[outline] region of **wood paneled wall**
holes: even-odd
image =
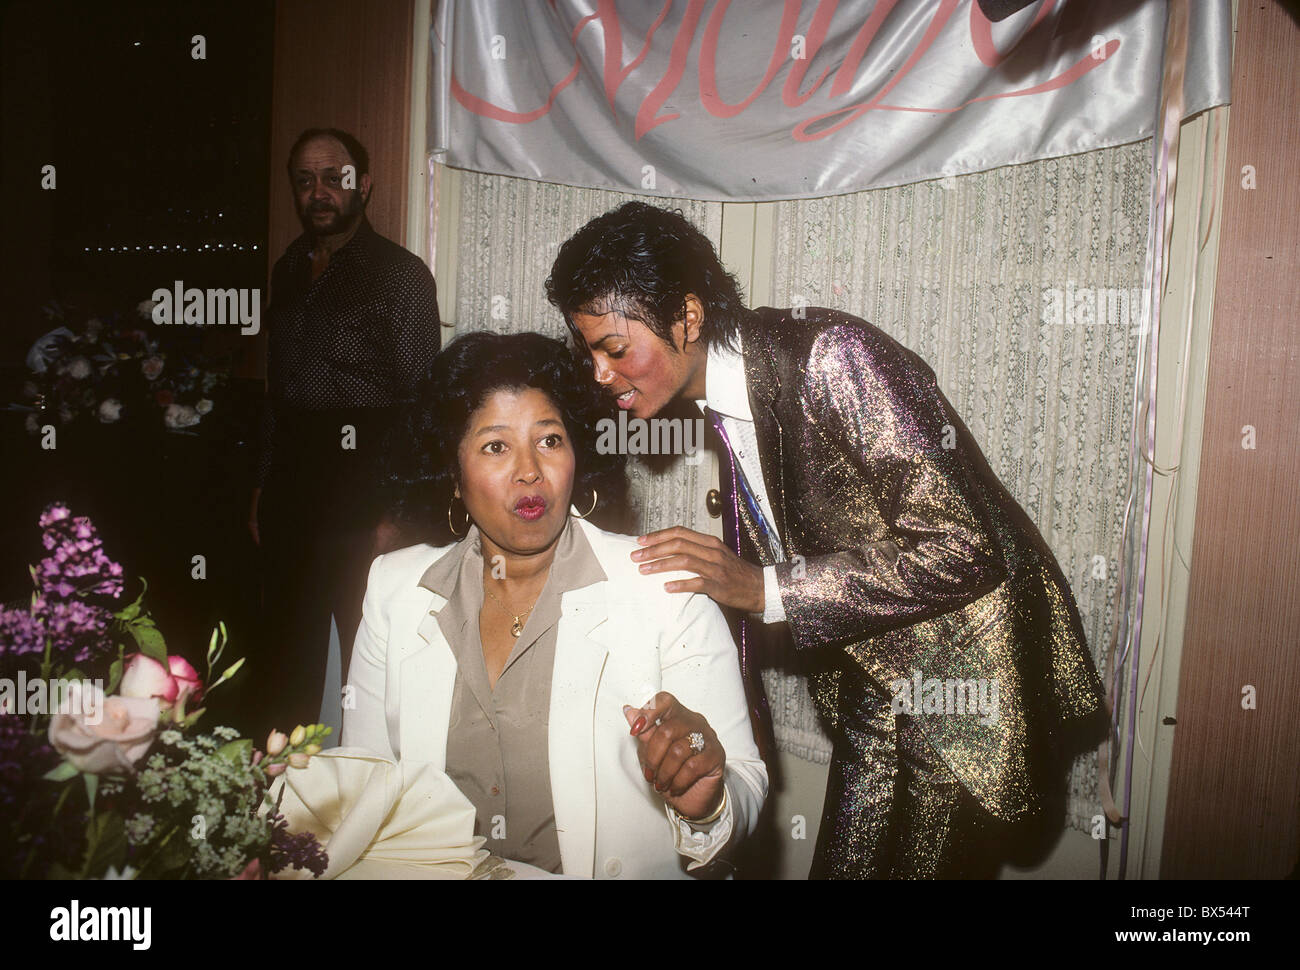
[[[368,149],[374,186],[366,214],[377,232],[401,244],[405,237],[414,0],[385,0],[381,3],[359,3],[354,0],[277,0],[272,117],[268,272],[290,242],[303,231],[295,213],[285,168],[288,153],[299,132],[310,127],[337,127],[353,133]]]
[[[1161,872],[1163,878],[1280,878],[1293,870],[1300,850],[1300,719],[1295,714],[1300,685],[1300,431],[1295,403],[1300,380],[1300,188],[1293,171],[1300,152],[1296,107],[1300,102],[1300,30],[1278,3],[1241,3],[1235,49],[1225,190],[1191,571]],[[1243,695],[1254,691],[1254,709],[1243,708]]]

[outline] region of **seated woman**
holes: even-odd
[[[596,422],[608,405],[563,344],[538,334],[475,333],[458,338],[439,355],[409,442],[421,456],[405,483],[423,503],[434,541],[383,555],[373,562],[351,664],[341,741],[392,758],[432,762],[452,778],[477,809],[477,830],[494,854],[558,873],[591,877],[669,878],[724,870],[715,863],[753,829],[767,790],[767,774],[753,741],[734,641],[718,608],[705,595],[664,592],[664,575],[643,576],[629,558],[636,539],[603,531],[584,519],[621,484],[624,458],[598,452]]]

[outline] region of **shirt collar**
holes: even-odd
[[[583,531],[569,518],[557,543],[549,580],[556,594],[582,588],[608,579]],[[466,535],[451,551],[429,566],[419,580],[419,585],[448,600],[453,597],[463,564],[468,558],[481,574],[482,564],[482,551],[480,533],[476,526],[471,525]]]
[[[345,244],[332,254],[330,261],[332,263],[340,257],[349,258],[352,253],[361,252],[370,248],[372,238],[376,233],[363,212],[357,229],[352,236]],[[291,246],[296,247],[296,257],[305,263],[309,258],[311,250],[311,237],[304,231]]]
[[[706,375],[706,399],[695,401],[702,411],[707,407],[725,416],[740,420],[753,421],[748,396],[748,391],[744,365],[743,347],[739,333],[735,339],[740,349],[734,350],[720,342],[712,344],[708,351]]]

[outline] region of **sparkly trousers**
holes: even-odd
[[[964,789],[924,737],[915,717],[892,713],[891,697],[854,669],[845,669],[841,674],[838,717],[824,809],[810,879],[892,879],[993,878],[999,869],[990,839],[993,821]]]

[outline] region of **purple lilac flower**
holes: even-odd
[[[45,635],[52,639],[52,654],[65,661],[81,665],[97,659],[112,649],[112,641],[107,632],[112,615],[108,609],[76,599],[44,601],[37,597],[37,612],[42,622]]]
[[[84,849],[84,822],[79,811],[63,810],[55,817],[52,812],[61,789],[42,780],[41,776],[61,760],[44,733],[31,734],[27,717],[0,714],[0,878],[16,879],[27,864],[25,878],[44,878],[51,863],[57,862],[74,871]]]
[[[44,634],[42,622],[26,608],[0,608],[0,657],[34,654],[42,654],[44,647]]]
[[[295,869],[308,869],[318,878],[328,866],[328,857],[313,833],[307,832],[293,834],[288,831],[288,820],[278,814],[271,818],[273,823],[270,846],[270,873],[276,873],[291,866]]]
[[[67,506],[56,503],[48,506],[38,522],[44,531],[42,539],[44,547],[51,553],[36,567],[36,579],[41,593],[67,599],[74,595],[104,595],[116,598],[123,592],[122,566],[108,558],[103,551],[102,542],[88,517],[72,517]]]

